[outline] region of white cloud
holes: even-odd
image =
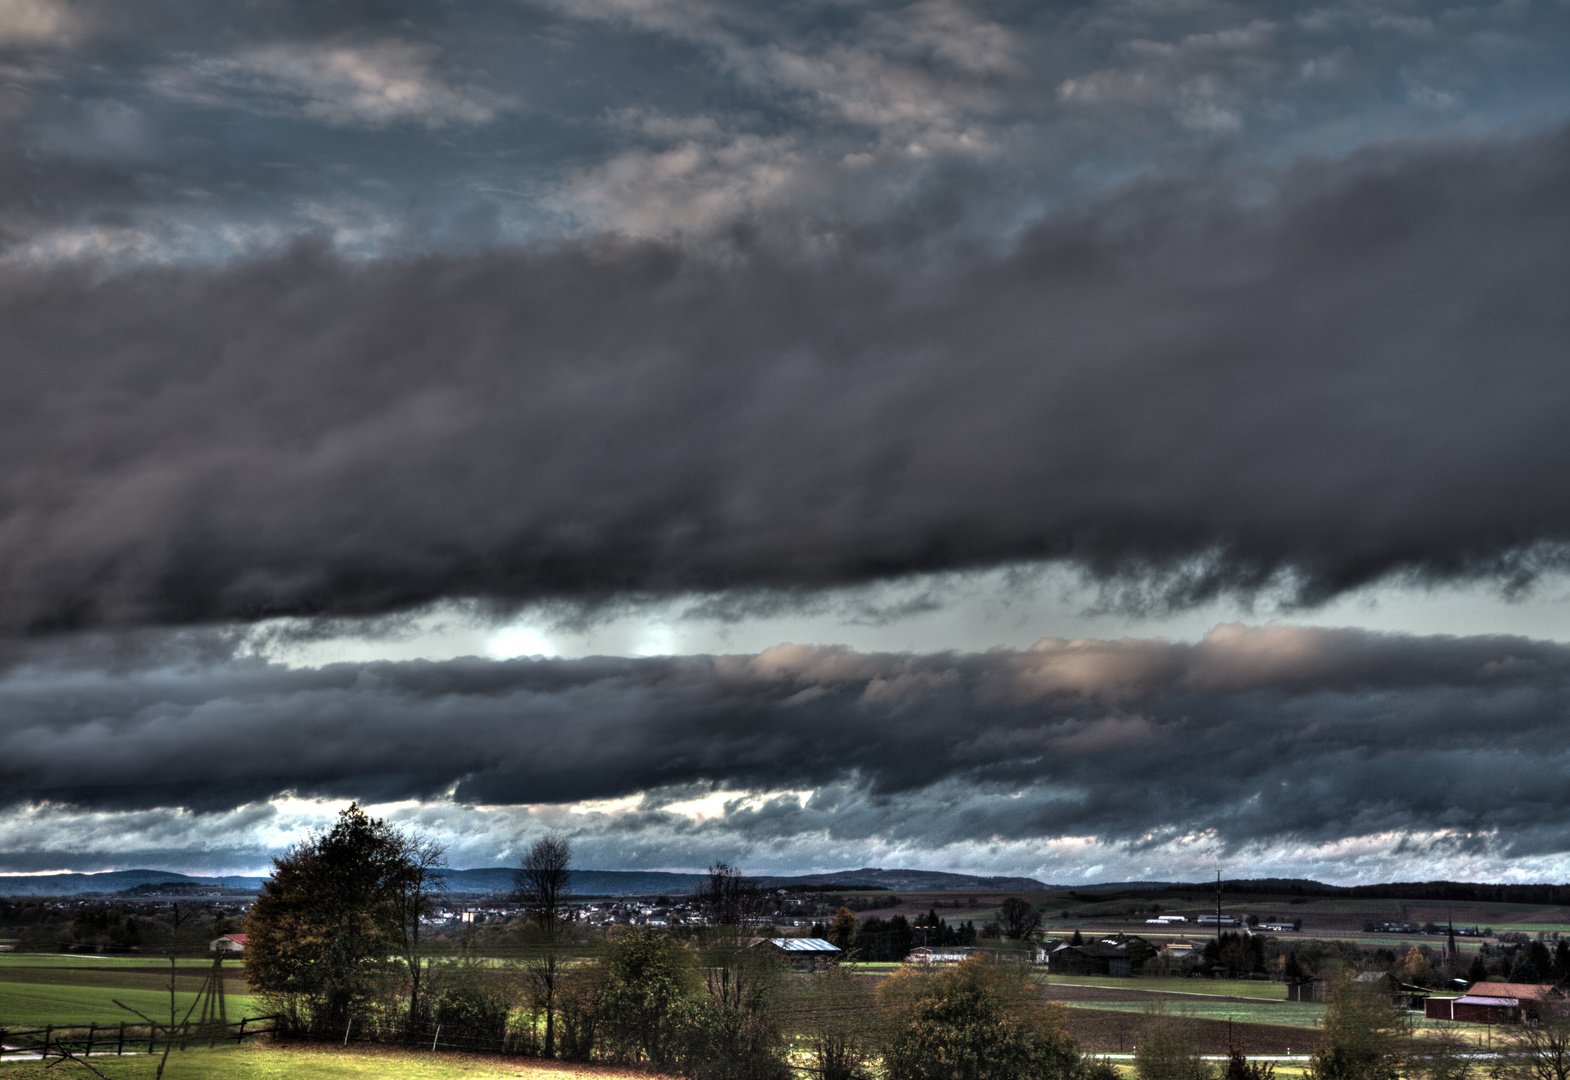
[[[250,49],[226,58],[188,58],[183,64],[162,66],[153,73],[152,88],[169,96],[209,104],[249,104],[260,111],[292,113],[333,126],[379,128],[398,123],[415,123],[431,129],[485,124],[516,103],[511,98],[474,85],[454,86],[434,70],[434,50],[402,41],[385,40],[366,43],[280,43]]]
[[[1186,129],[1214,133],[1232,133],[1242,128],[1244,106],[1262,89],[1280,80],[1288,72],[1276,45],[1276,25],[1258,20],[1245,27],[1185,36],[1173,42],[1138,39],[1123,42],[1115,50],[1120,62],[1059,83],[1058,100],[1071,107],[1125,108],[1166,111]]]
[[[67,43],[81,31],[81,22],[75,12],[61,0],[0,0],[0,45],[55,45]]]
[[[701,234],[783,198],[800,185],[811,163],[801,157],[792,137],[769,138],[742,133],[714,143],[689,139],[668,150],[630,150],[577,175],[551,202],[559,213],[631,236],[649,238]]]

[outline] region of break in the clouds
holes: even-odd
[[[1216,858],[1282,868],[1301,858],[1340,879],[1421,863],[1452,872],[1529,865],[1560,874],[1570,857],[1564,717],[1570,706],[1570,648],[1512,637],[1439,638],[1236,625],[1219,627],[1200,642],[1045,640],[1028,650],[916,656],[788,645],[750,656],[376,663],[295,670],[240,657],[207,636],[90,648],[35,646],[14,655],[1,683],[0,782],[12,831],[3,856],[13,869],[100,852],[111,821],[127,850],[190,849],[203,865],[237,869],[276,849],[315,799],[390,805],[396,818],[442,833],[472,863],[507,861],[530,834],[565,828],[592,854],[632,866],[700,865],[716,852],[777,867],[844,866],[890,856],[1068,879],[1095,867],[1181,874]]]
[[[1561,2],[1085,3],[655,0],[194,4],[155,0],[0,0],[0,652],[14,659],[0,683],[0,846],[17,867],[136,851],[160,865],[251,868],[343,798],[367,799],[443,833],[469,863],[500,860],[549,822],[570,828],[601,865],[701,865],[722,854],[777,868],[897,862],[1071,877],[1159,875],[1216,854],[1341,878],[1430,862],[1502,876],[1561,872],[1560,646],[1465,633],[1454,639],[1279,629],[981,652],[974,629],[990,617],[965,583],[1065,577],[1108,619],[1164,612],[1346,610],[1355,598],[1474,588],[1521,599],[1570,568],[1566,346],[1570,336],[1570,8]],[[285,619],[328,662],[342,629],[542,612],[581,628],[689,603],[756,655],[395,663],[362,640],[352,664],[284,665],[263,641]],[[761,648],[780,618],[856,605],[855,597],[908,597],[863,621],[926,620],[921,653]],[[1013,626],[1014,645],[1065,629]]]

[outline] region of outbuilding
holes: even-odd
[[[1430,998],[1425,1005],[1425,1016],[1429,1018],[1481,1024],[1511,1024],[1540,1017],[1550,1010],[1559,1011],[1564,1007],[1564,1000],[1559,991],[1550,985],[1495,982],[1477,982],[1464,996],[1453,998]]]
[[[243,953],[248,940],[248,934],[228,934],[212,940],[209,945],[210,951],[219,952]]]
[[[797,970],[813,971],[822,966],[828,966],[839,960],[844,951],[831,942],[818,938],[763,938],[753,942],[753,947],[764,948],[781,955],[791,967]]]

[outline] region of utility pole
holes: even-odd
[[[1218,866],[1217,872],[1216,895],[1216,923],[1217,927],[1216,934],[1217,945],[1219,950],[1221,943],[1221,874]]]

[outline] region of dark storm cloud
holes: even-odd
[[[313,247],[221,270],[0,269],[0,347],[8,383],[0,434],[0,618],[9,630],[246,619],[274,613],[370,614],[457,596],[498,603],[681,590],[808,589],[926,570],[1064,556],[1111,583],[1155,584],[1180,600],[1285,581],[1308,600],[1391,575],[1523,579],[1561,556],[1570,535],[1570,497],[1557,472],[1570,453],[1565,345],[1570,309],[1570,136],[1363,153],[1342,164],[1310,164],[1217,194],[1213,177],[1143,186],[1035,229],[1007,256],[925,258],[873,249],[808,262],[757,251],[718,263],[665,247],[601,241],[467,258],[343,262]]]
[[[1347,631],[1222,626],[1197,644],[1047,640],[1024,652],[900,656],[789,646],[746,657],[374,663],[297,671],[251,661],[180,661],[178,648],[109,670],[49,647],[18,656],[0,686],[0,787],[14,799],[112,811],[174,806],[221,812],[282,793],[379,801],[417,799],[498,805],[607,799],[648,791],[643,806],[606,826],[632,837],[669,821],[660,807],[714,790],[817,791],[804,807],[794,796],[739,808],[720,822],[684,825],[671,835],[786,838],[817,830],[840,837],[915,841],[930,849],[987,836],[1009,840],[1089,835],[1138,847],[1208,832],[1230,845],[1448,831],[1451,846],[1500,842],[1513,857],[1565,850],[1570,767],[1563,731],[1570,708],[1570,648],[1515,638],[1416,638]]]

